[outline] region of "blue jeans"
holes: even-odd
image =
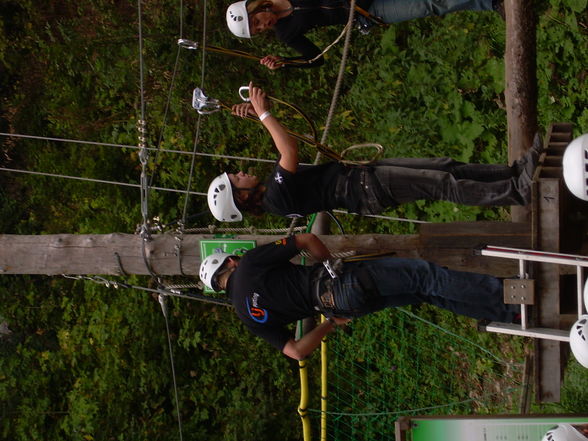
[[[380,18],[386,23],[391,24],[434,15],[439,16],[462,10],[471,10],[476,11],[489,10],[493,10],[492,4],[492,0],[374,0],[369,9],[370,13]]]
[[[333,287],[337,308],[343,316],[357,317],[390,307],[428,303],[455,313],[478,319],[483,319],[511,323],[520,308],[516,305],[504,305],[503,300],[503,282],[495,277],[481,274],[449,270],[424,260],[391,257],[345,264],[343,273],[339,278],[334,280]],[[376,288],[374,292],[366,292],[357,276],[358,268],[362,268],[370,274]]]

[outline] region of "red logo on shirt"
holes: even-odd
[[[280,239],[274,242],[275,245],[286,245],[287,239],[288,238],[282,238],[284,239]]]

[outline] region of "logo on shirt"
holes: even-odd
[[[266,309],[259,307],[258,302],[260,296],[258,293],[254,293],[251,298],[251,303],[248,296],[246,300],[247,309],[251,318],[258,323],[265,323],[268,318],[268,313]]]
[[[282,184],[284,179],[283,180],[283,176],[279,173],[281,172],[276,172],[274,179],[278,184]]]
[[[275,245],[286,245],[287,241],[287,239],[285,238],[281,239],[280,239],[274,242]]]

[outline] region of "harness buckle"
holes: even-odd
[[[323,307],[327,309],[335,309],[336,304],[335,303],[334,296],[332,291],[325,291],[325,292],[319,295]]]

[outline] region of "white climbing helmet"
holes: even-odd
[[[242,220],[242,215],[235,203],[231,183],[227,173],[223,173],[215,178],[210,184],[207,195],[208,203],[210,211],[217,220],[225,222],[237,222]]]
[[[588,134],[576,138],[567,146],[562,159],[563,173],[565,183],[572,194],[583,200],[588,201],[588,187],[587,183],[588,175]]]
[[[246,6],[247,0],[237,2],[233,3],[227,8],[226,19],[229,29],[235,36],[245,38],[251,38],[248,13]]]
[[[212,289],[217,292],[221,290],[217,284],[215,278],[215,274],[224,263],[228,257],[234,257],[234,255],[228,253],[222,252],[209,255],[201,264],[199,276],[202,281],[208,288]]]
[[[587,438],[568,423],[561,423],[549,430],[543,437],[542,441],[586,441],[588,438]]]
[[[573,325],[570,332],[570,345],[573,353],[578,362],[584,367],[588,368],[588,313],[580,317]]]

